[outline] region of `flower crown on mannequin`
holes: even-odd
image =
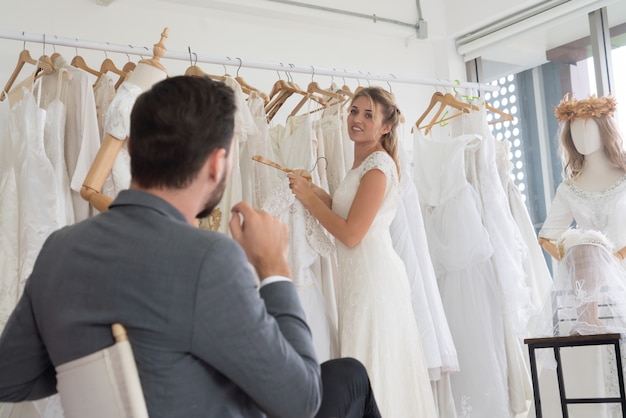
[[[578,100],[574,98],[570,98],[570,94],[568,92],[563,98],[560,103],[555,109],[555,117],[561,122],[566,122],[581,118],[586,119],[593,117],[598,118],[602,116],[612,117],[617,108],[617,102],[615,98],[611,96],[607,96],[597,97],[593,94],[586,99]]]

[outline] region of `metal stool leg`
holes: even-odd
[[[540,392],[539,388],[537,367],[535,353],[535,348],[533,344],[528,344],[529,356],[529,360],[530,364],[533,389],[536,418],[543,418],[542,411],[540,396]]]
[[[569,418],[568,410],[566,400],[565,388],[564,381],[562,363],[561,365],[560,347],[556,346],[554,348],[554,353],[556,361],[556,368],[558,383],[563,418]]]
[[[622,365],[621,355],[621,351],[618,339],[614,344],[618,381],[620,393],[620,401],[622,413],[622,417],[626,418],[626,393]]]

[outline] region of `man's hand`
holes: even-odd
[[[250,262],[256,270],[261,281],[270,276],[277,275],[291,278],[291,271],[287,260],[289,248],[289,238],[287,225],[266,212],[253,209],[245,202],[240,202],[230,210],[233,216],[229,224],[232,236],[243,248]]]

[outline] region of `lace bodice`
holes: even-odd
[[[597,192],[584,191],[569,181],[562,182],[558,188],[550,210],[539,235],[549,239],[557,239],[571,226],[574,221],[579,229],[600,231],[604,233],[616,248],[620,248],[626,245],[626,222],[622,219],[626,211],[626,173],[612,185],[603,191]]]
[[[388,228],[394,215],[399,199],[399,181],[396,166],[392,158],[385,151],[378,151],[371,154],[357,167],[349,171],[341,185],[337,189],[333,197],[333,211],[346,219],[358,188],[361,178],[369,171],[373,169],[379,170],[385,174],[387,181],[383,202],[377,215],[377,219],[383,215],[386,220],[384,227]]]

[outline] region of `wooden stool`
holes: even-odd
[[[621,353],[619,344],[620,336],[619,332],[610,334],[580,335],[538,338],[530,338],[523,340],[528,346],[535,404],[536,418],[542,418],[539,384],[535,354],[535,349],[548,348],[553,348],[557,366],[556,370],[563,418],[568,418],[568,404],[621,403],[622,416],[626,418],[626,397],[622,366]],[[597,345],[613,345],[615,351],[618,380],[620,391],[620,397],[588,398],[570,398],[566,397],[560,353],[560,347],[593,346]]]

